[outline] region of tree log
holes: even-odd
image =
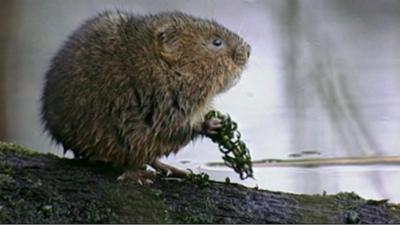
[[[153,184],[146,186],[140,185],[132,181],[122,182],[115,180],[123,171],[108,164],[104,163],[62,158],[49,154],[36,153],[23,147],[13,144],[0,142],[0,223],[400,223],[400,205],[392,204],[386,201],[366,200],[353,193],[339,193],[335,195],[302,195],[247,188],[241,185],[217,182],[211,182],[206,185],[195,182],[189,179],[172,179],[158,177]]]

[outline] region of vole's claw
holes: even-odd
[[[150,179],[146,179],[146,183],[150,185],[154,183],[154,181]]]
[[[176,177],[183,178],[187,176],[188,172],[185,171],[172,166],[161,162],[161,161],[157,159],[151,166],[158,171],[161,172],[165,173],[167,177]]]
[[[153,179],[154,179],[156,175],[155,172],[151,171],[135,170],[129,170],[127,171],[126,171],[121,175],[117,178],[117,181],[121,181],[132,180],[136,182],[141,185],[150,185],[154,183]]]
[[[217,134],[219,129],[222,128],[223,122],[221,119],[216,118],[212,118],[207,120],[203,123],[203,131],[205,135],[213,135]]]

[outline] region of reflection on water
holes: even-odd
[[[352,165],[329,166],[311,167],[271,167],[265,168],[253,167],[255,180],[249,179],[242,181],[232,169],[225,167],[213,167],[206,164],[202,164],[190,162],[184,164],[176,163],[175,165],[185,168],[191,167],[195,172],[204,172],[210,175],[211,179],[219,181],[225,181],[226,177],[230,178],[231,182],[238,183],[251,187],[257,187],[273,191],[278,191],[302,194],[321,194],[325,192],[328,194],[334,194],[340,192],[354,192],[364,198],[371,199],[389,199],[390,202],[396,203],[400,203],[400,198],[399,194],[400,186],[400,166],[381,164],[356,166]]]
[[[203,172],[209,174],[211,179],[224,182],[227,176],[234,183],[239,183],[249,187],[256,187],[273,191],[278,191],[302,194],[335,194],[341,192],[354,192],[364,198],[377,200],[386,199],[394,203],[400,203],[400,156],[373,156],[351,157],[328,157],[315,150],[306,150],[290,154],[282,159],[269,159],[253,160],[253,168],[255,179],[240,180],[239,176],[230,168],[226,167],[221,160],[216,160],[219,162],[196,162],[188,160],[175,161],[171,159],[167,160],[171,163],[182,168],[189,168],[196,172]]]

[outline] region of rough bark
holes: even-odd
[[[59,158],[53,155],[36,153],[14,144],[0,143],[0,223],[360,223],[400,223],[400,205],[388,204],[385,200],[379,201],[362,199],[354,193],[341,193],[334,195],[300,195],[247,188],[240,185],[216,182],[206,183],[199,183],[192,180],[168,180],[161,178],[157,178],[152,186],[142,186],[132,182],[117,182],[116,179],[122,171],[106,164]]]

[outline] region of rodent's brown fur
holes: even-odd
[[[109,11],[100,14],[87,21],[69,37],[52,61],[51,66],[46,75],[45,87],[42,97],[42,121],[56,142],[61,143],[65,150],[71,149],[76,155],[91,159],[108,161],[120,166],[133,167],[149,164],[160,157],[177,151],[198,135],[203,123],[204,114],[209,108],[210,102],[215,95],[229,88],[239,76],[248,59],[250,48],[240,37],[213,21],[196,18],[180,12],[174,12],[143,16],[122,12],[113,12]],[[207,44],[211,36],[218,36],[226,42],[226,48],[217,50],[210,48]]]

